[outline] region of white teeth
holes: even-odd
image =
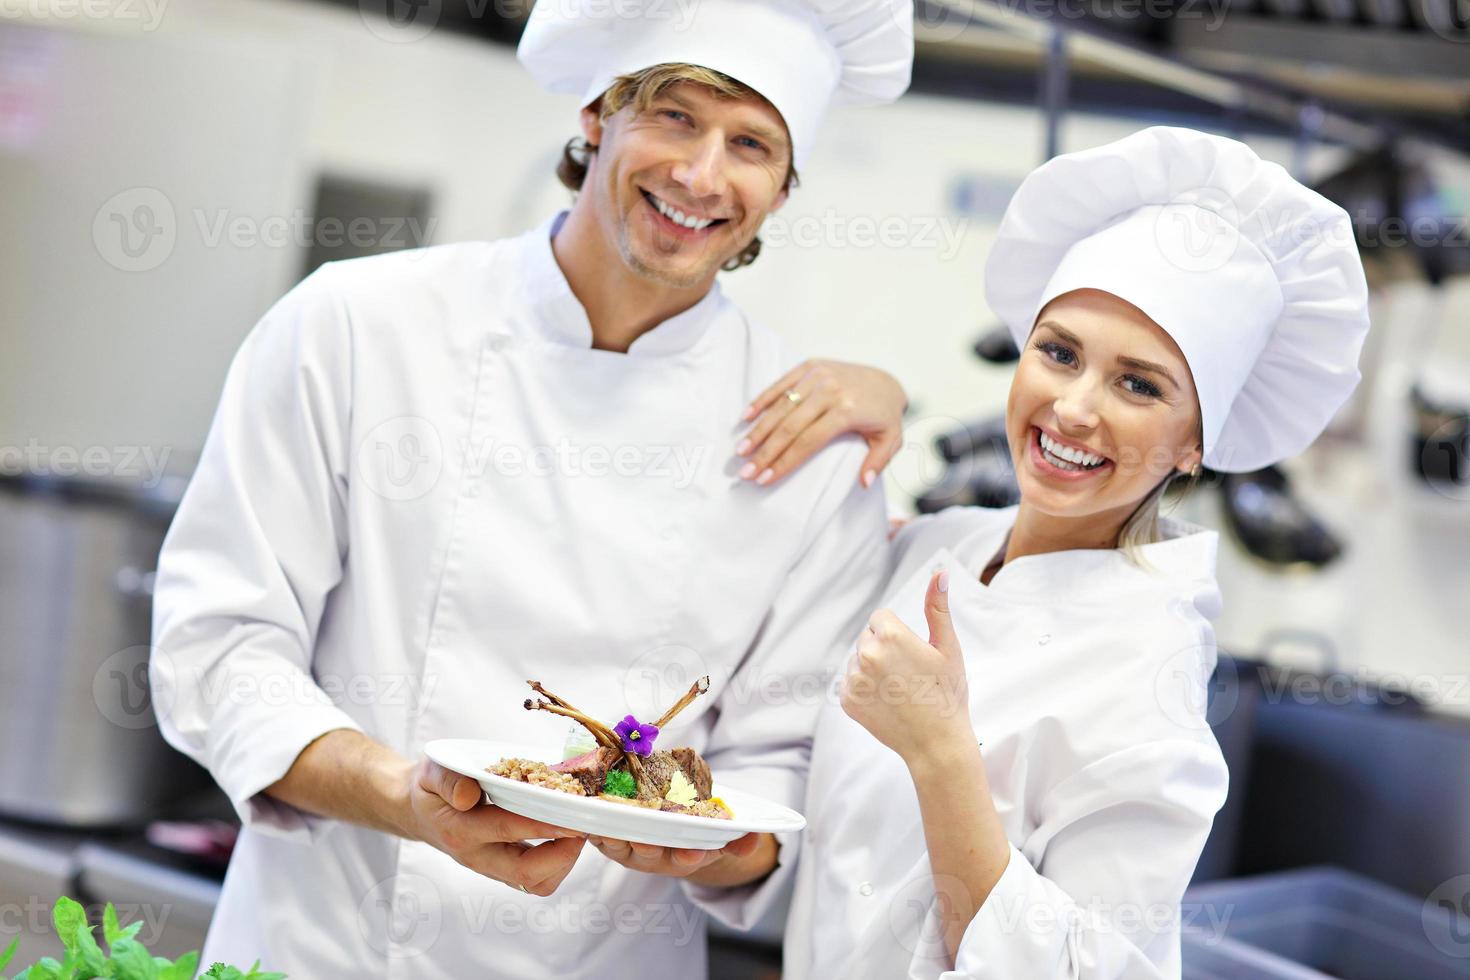
[[[1098,465],[1104,461],[1103,457],[1088,453],[1069,447],[1061,445],[1051,438],[1043,431],[1038,430],[1040,443],[1047,454],[1077,465],[1079,467],[1092,467]]]
[[[1043,450],[1043,453],[1049,463],[1058,468],[1070,471],[1081,471],[1083,467],[1061,458],[1053,455],[1049,451]]]
[[[707,227],[712,223],[713,219],[702,219],[687,215],[681,211],[668,205],[653,195],[647,195],[659,212],[670,220],[685,227],[695,230],[701,230]]]

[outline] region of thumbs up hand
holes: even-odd
[[[950,615],[948,600],[948,572],[932,575],[924,603],[929,639],[921,639],[888,609],[876,610],[859,640],[843,681],[841,703],[844,711],[881,742],[898,753],[909,765],[934,748],[957,740],[974,741],[968,706],[968,689],[964,660]]]

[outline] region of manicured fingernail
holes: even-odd
[[[752,442],[748,439],[742,439],[737,445],[735,450],[737,454],[742,456],[746,454],[750,448]]]
[[[750,420],[755,414],[755,409],[754,404],[746,407],[742,414],[742,420]]]
[[[757,479],[757,483],[763,485],[768,484],[774,477],[774,470],[770,468],[766,468]]]
[[[740,469],[739,474],[740,478],[745,479],[749,479],[755,475],[756,471],[756,465],[752,462],[748,462]]]
[[[947,570],[941,572],[938,578],[937,586],[939,593],[947,593],[949,586],[949,574]]]
[[[866,488],[870,488],[876,478],[876,472],[870,468],[862,474],[862,485]]]

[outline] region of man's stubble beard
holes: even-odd
[[[710,266],[701,266],[695,271],[685,275],[678,275],[648,264],[637,255],[633,247],[629,221],[623,220],[619,225],[617,240],[618,250],[623,261],[636,275],[662,285],[684,289],[696,287],[718,272],[728,257],[724,256]],[[742,244],[741,251],[747,246]]]

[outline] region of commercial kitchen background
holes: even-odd
[[[996,323],[984,304],[982,266],[1010,192],[1048,154],[1093,146],[1159,121],[1236,135],[1307,182],[1345,181],[1369,262],[1374,318],[1359,392],[1312,451],[1283,465],[1289,489],[1206,485],[1173,512],[1222,530],[1220,644],[1234,670],[1214,691],[1231,706],[1212,717],[1233,761],[1232,797],[1197,879],[1237,879],[1304,866],[1336,866],[1349,876],[1283,879],[1298,911],[1351,894],[1423,915],[1404,976],[1470,975],[1470,877],[1470,808],[1470,447],[1465,436],[1470,395],[1470,33],[1464,0],[1257,0],[1155,4],[1097,1],[1074,8],[1041,2],[920,4],[916,89],[893,107],[835,112],[787,207],[767,223],[762,260],[721,280],[729,294],[807,353],[880,364],[901,378],[913,400],[906,447],[884,478],[895,506],[906,510],[952,477],[933,440],[1002,410],[1011,369],[973,353]],[[0,949],[19,934],[22,963],[57,949],[44,910],[59,893],[133,905],[164,954],[199,947],[229,836],[229,811],[194,767],[162,746],[143,700],[151,565],[171,506],[201,447],[230,357],[259,315],[318,261],[349,255],[324,219],[366,217],[365,251],[514,235],[570,200],[551,172],[577,118],[574,100],[541,93],[512,55],[524,2],[385,4],[293,0],[0,0],[0,852]],[[1257,528],[1315,519],[1342,548],[1331,560],[1284,562],[1234,534],[1231,515]],[[716,937],[715,966],[727,976],[770,974],[778,922],[750,937]],[[1341,951],[1349,934],[1322,929],[1312,940]],[[1319,975],[1357,976],[1352,966],[1321,960]],[[1434,932],[1434,910],[1448,912],[1448,933]]]

